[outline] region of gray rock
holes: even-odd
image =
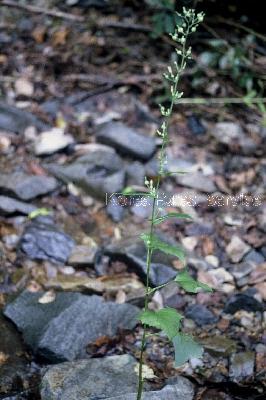
[[[237,124],[233,122],[219,122],[221,123],[216,123],[214,127],[211,130],[211,134],[215,137],[218,142],[219,143],[229,145],[233,143],[233,141],[234,141],[240,138],[244,137],[244,133],[240,125]]]
[[[196,322],[197,325],[201,326],[209,324],[213,324],[217,322],[218,318],[205,306],[200,304],[194,304],[196,305],[189,306],[186,311],[186,317],[191,319]]]
[[[249,312],[263,311],[263,307],[262,303],[261,303],[253,297],[249,295],[242,293],[239,293],[232,295],[228,300],[225,305],[224,312],[229,314],[233,314],[238,311],[241,310],[245,310]]]
[[[126,168],[127,186],[136,185],[143,186],[144,181],[145,177],[145,169],[142,163],[138,162],[139,161],[135,161],[133,162],[128,164]]]
[[[233,263],[237,263],[241,261],[243,259],[244,255],[248,253],[251,249],[249,245],[245,243],[242,239],[235,235],[233,235],[231,239],[231,240],[226,247],[226,252],[228,256]]]
[[[54,128],[50,130],[42,132],[36,139],[34,145],[34,151],[36,155],[47,155],[52,154],[61,150],[74,143],[74,140],[72,136],[68,134],[65,134],[63,129],[59,128]]]
[[[94,263],[96,254],[98,250],[98,247],[95,242],[91,241],[91,244],[87,246],[88,245],[79,245],[74,247],[68,259],[68,264],[75,267],[78,266],[92,266]]]
[[[126,209],[126,206],[122,204],[119,203],[119,198],[118,200],[117,196],[112,196],[112,197],[108,202],[106,208],[107,215],[111,217],[111,219],[115,222],[121,222],[124,217]]]
[[[152,216],[152,199],[147,197],[144,197],[140,199],[136,199],[136,200],[131,208],[131,212],[137,217],[141,219],[146,219]]]
[[[30,259],[41,260],[49,260],[55,263],[65,263],[70,255],[75,244],[73,239],[68,235],[58,230],[59,229],[50,222],[42,221],[36,219],[26,227],[20,241],[20,248]]]
[[[254,373],[255,357],[254,353],[250,351],[246,352],[244,352],[233,354],[230,360],[229,376],[235,381],[239,382],[251,377],[252,377],[253,373]]]
[[[14,196],[22,200],[30,200],[35,198],[39,196],[47,194],[55,190],[58,186],[56,179],[52,177],[32,175],[28,175],[24,173],[20,173],[4,174],[0,174],[0,194],[10,195]]]
[[[134,369],[137,364],[135,359],[129,355],[115,356],[117,355],[98,359],[82,360],[75,362],[68,362],[50,367],[43,377],[42,381],[41,398],[44,400],[87,400],[106,399],[112,396],[126,395],[127,393],[134,392],[137,386],[137,375]]]
[[[260,264],[264,262],[264,260],[265,260],[263,255],[257,251],[253,249],[247,254],[246,254],[243,260],[247,262],[252,262],[256,264]]]
[[[6,306],[4,311],[4,315],[13,321],[13,322],[22,333],[25,341],[34,351],[52,362],[69,361],[80,358],[86,358],[86,345],[94,341],[99,337],[105,335],[112,337],[117,333],[118,328],[127,329],[132,329],[136,323],[136,316],[139,311],[138,308],[129,304],[117,304],[113,302],[104,302],[102,298],[98,296],[88,296],[77,293],[63,292],[57,293],[55,299],[48,303],[42,303],[43,292],[39,293],[33,293],[25,291],[14,301]]]
[[[20,134],[24,132],[25,129],[29,126],[35,126],[39,130],[44,130],[48,128],[48,126],[42,122],[35,116],[31,113],[13,106],[8,105],[1,102],[0,105],[0,130],[7,131]]]
[[[32,211],[36,210],[36,206],[22,202],[6,196],[0,196],[0,215],[24,214],[27,215],[31,213]]]
[[[134,130],[119,122],[110,122],[101,126],[96,135],[96,140],[100,143],[106,144],[111,146],[115,148],[122,153],[142,160],[147,160],[151,158],[154,153],[156,148],[155,139],[151,137],[142,135]]]
[[[216,187],[210,176],[206,176],[199,172],[194,172],[196,173],[191,173],[183,175],[176,176],[176,180],[178,184],[183,186],[198,190],[205,193],[212,193],[216,191]]]
[[[90,195],[104,199],[107,193],[110,194],[121,191],[124,187],[125,183],[125,173],[122,160],[113,150],[96,149],[83,156],[80,157],[70,164],[66,165],[60,165],[54,164],[46,165],[47,169],[58,178],[66,182],[72,182],[86,191]]]

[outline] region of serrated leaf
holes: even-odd
[[[186,269],[182,269],[178,274],[174,280],[176,282],[187,292],[192,293],[197,293],[201,290],[205,291],[206,292],[212,292],[212,288],[208,286],[208,285],[193,279],[189,274]]]
[[[181,366],[191,358],[198,358],[202,356],[203,350],[202,346],[201,346],[196,342],[194,340],[190,335],[186,335],[181,333],[178,333],[172,340],[174,345],[175,353],[175,366],[177,367]]]
[[[151,248],[153,250],[159,250],[165,253],[166,254],[175,256],[183,263],[185,263],[185,254],[183,249],[174,245],[169,244],[160,240],[156,235],[152,235],[150,239],[150,234],[141,234],[140,236],[143,241],[144,241],[147,248]]]
[[[163,309],[156,311],[147,310],[142,312],[139,316],[139,318],[143,324],[161,329],[168,336],[170,340],[177,334],[180,324],[180,320],[184,317],[175,310],[176,309],[170,308],[163,308]]]
[[[193,218],[189,215],[184,213],[171,212],[163,216],[156,218],[153,223],[156,225],[161,223],[170,218],[179,218],[179,219],[183,218],[187,219],[191,219]]]

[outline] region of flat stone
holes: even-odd
[[[36,139],[34,145],[34,153],[37,155],[47,155],[52,154],[61,150],[62,150],[74,142],[74,140],[72,136],[68,134],[65,134],[63,129],[57,128],[52,129],[41,133]]]
[[[88,296],[75,292],[61,292],[56,294],[55,298],[48,302],[42,302],[44,292],[33,293],[25,291],[13,301],[7,305],[4,311],[4,315],[10,319],[22,333],[26,344],[32,348],[34,352],[44,357],[52,362],[71,361],[77,359],[86,357],[86,346],[101,336],[106,335],[111,337],[115,335],[118,329],[131,329],[136,325],[139,309],[133,305],[127,304],[117,304],[113,302],[104,302],[102,298],[96,295]]]
[[[106,399],[116,395],[125,395],[130,392],[133,392],[137,386],[137,375],[134,370],[137,364],[135,359],[129,355],[116,355],[109,357],[71,362],[62,363],[58,365],[50,367],[44,375],[42,381],[41,398],[44,400],[71,400]]]
[[[218,285],[220,285],[226,282],[232,283],[234,280],[233,276],[224,268],[222,267],[218,267],[220,268],[213,269],[207,272],[217,281]]]
[[[191,173],[183,175],[178,175],[176,178],[177,183],[182,186],[187,187],[198,190],[205,193],[212,193],[216,191],[216,186],[213,181],[212,181],[210,176],[206,176],[199,172],[194,172],[196,173]]]
[[[240,381],[244,380],[253,376],[254,371],[255,359],[255,355],[253,352],[249,351],[247,352],[242,352],[234,354],[232,356],[230,360],[229,376],[235,381]]]
[[[230,271],[234,277],[238,280],[250,274],[255,268],[254,263],[249,261],[245,261],[247,262],[244,262],[230,266]]]
[[[196,322],[197,325],[200,326],[216,323],[218,319],[206,306],[199,304],[194,304],[196,305],[189,306],[186,310],[186,317],[191,319]]]
[[[233,122],[219,122],[221,123],[216,123],[212,130],[211,128],[211,133],[216,139],[219,143],[228,145],[232,144],[233,141],[240,138],[244,136],[244,133],[240,125],[237,124]]]
[[[124,217],[126,210],[126,206],[122,204],[121,205],[117,196],[112,196],[111,200],[110,198],[109,200],[106,207],[106,212],[109,217],[115,222],[121,222]]]
[[[98,247],[96,243],[91,243],[91,245],[81,245],[75,246],[72,250],[70,255],[68,259],[68,264],[74,266],[74,267],[81,266],[92,266],[94,263],[96,254],[98,250]]]
[[[250,246],[248,245],[241,239],[237,236],[235,234],[231,239],[230,243],[226,246],[226,252],[228,256],[232,262],[237,263],[241,261],[245,254],[249,252],[250,248]]]
[[[40,130],[44,130],[48,128],[48,126],[31,113],[13,106],[8,105],[0,102],[0,129],[4,131],[9,131],[15,133],[22,134],[28,126],[33,126]]]
[[[19,201],[9,197],[5,196],[0,196],[0,215],[4,215],[6,216],[16,214],[22,214],[27,215],[38,208],[33,205]]]
[[[27,226],[20,240],[20,248],[30,259],[39,260],[49,260],[55,263],[60,263],[64,264],[68,259],[74,247],[75,243],[73,239],[68,235],[61,231],[49,220],[40,221],[39,219],[36,219]]]
[[[215,356],[228,356],[233,353],[232,352],[236,350],[237,346],[237,342],[227,337],[219,336],[215,336],[213,337],[209,337],[201,340],[201,343],[207,351],[211,354]]]
[[[126,168],[126,174],[127,182],[127,186],[137,185],[142,186],[144,182],[145,176],[145,169],[142,163],[138,161],[134,161],[134,162],[129,163]]]
[[[103,199],[106,199],[106,194],[110,194],[118,192],[121,192],[125,185],[125,173],[123,163],[120,157],[115,152],[113,149],[95,149],[75,160],[73,163],[64,165],[52,164],[46,165],[46,168],[59,179],[65,182],[71,182],[80,187],[90,195],[96,197]]]
[[[243,260],[247,262],[253,262],[255,264],[260,264],[264,262],[265,260],[264,256],[260,253],[254,249],[245,255]]]
[[[101,126],[96,135],[96,140],[100,143],[106,144],[112,146],[123,154],[127,155],[143,160],[147,160],[151,158],[154,153],[156,149],[155,139],[151,137],[143,135],[128,127],[122,123],[118,122],[110,122]]]
[[[42,195],[45,195],[55,190],[59,186],[55,178],[46,176],[28,175],[24,173],[20,173],[4,174],[0,174],[0,194],[11,195],[16,197],[22,200],[30,200]]]

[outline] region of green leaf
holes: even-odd
[[[141,238],[145,243],[147,247],[153,250],[157,249],[167,254],[175,256],[184,264],[185,262],[185,254],[183,249],[174,245],[169,244],[160,240],[157,236],[153,235],[152,234],[151,239],[149,234],[141,234],[140,236]]]
[[[180,320],[184,317],[175,310],[176,309],[170,308],[164,308],[158,311],[152,311],[150,310],[144,311],[139,315],[139,319],[140,319],[142,323],[150,326],[155,327],[164,331],[171,341],[175,335],[176,337],[180,324]]]
[[[28,216],[29,219],[33,219],[39,216],[46,216],[51,214],[51,211],[45,208],[39,208],[31,212]]]
[[[175,366],[177,367],[181,366],[187,361],[191,358],[198,358],[202,356],[203,350],[202,346],[195,342],[191,336],[180,333],[179,332],[172,340],[174,345],[175,353]]]
[[[208,286],[208,285],[195,280],[190,276],[186,269],[182,269],[178,274],[174,280],[176,282],[187,292],[192,293],[198,293],[201,289],[206,292],[212,292],[212,288]]]
[[[189,215],[184,213],[180,213],[172,212],[157,218],[153,221],[154,225],[160,224],[160,223],[165,221],[166,220],[170,218],[180,218],[191,219],[193,218]]]

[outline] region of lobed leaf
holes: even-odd
[[[205,284],[193,279],[189,274],[186,269],[185,267],[184,269],[180,271],[174,280],[176,282],[187,292],[192,293],[197,293],[201,290],[205,291],[206,292],[212,292],[212,288]]]
[[[184,250],[180,247],[175,246],[162,241],[155,235],[150,236],[149,234],[141,234],[140,236],[141,238],[145,243],[147,247],[153,250],[157,249],[165,253],[166,254],[175,256],[183,263],[185,263],[185,255]]]
[[[163,309],[156,311],[147,310],[142,312],[139,316],[140,321],[144,324],[160,329],[165,332],[169,339],[171,340],[176,336],[180,326],[180,322],[183,317],[182,315],[178,313],[175,309],[171,308],[163,308]]]
[[[174,345],[175,353],[175,366],[177,367],[181,366],[191,358],[198,358],[202,356],[203,350],[202,346],[201,346],[196,342],[194,340],[190,335],[186,335],[181,333],[178,333],[172,340]]]
[[[160,224],[161,223],[170,218],[179,218],[192,219],[192,218],[189,214],[173,212],[171,212],[163,216],[157,218],[153,221],[154,225]]]

